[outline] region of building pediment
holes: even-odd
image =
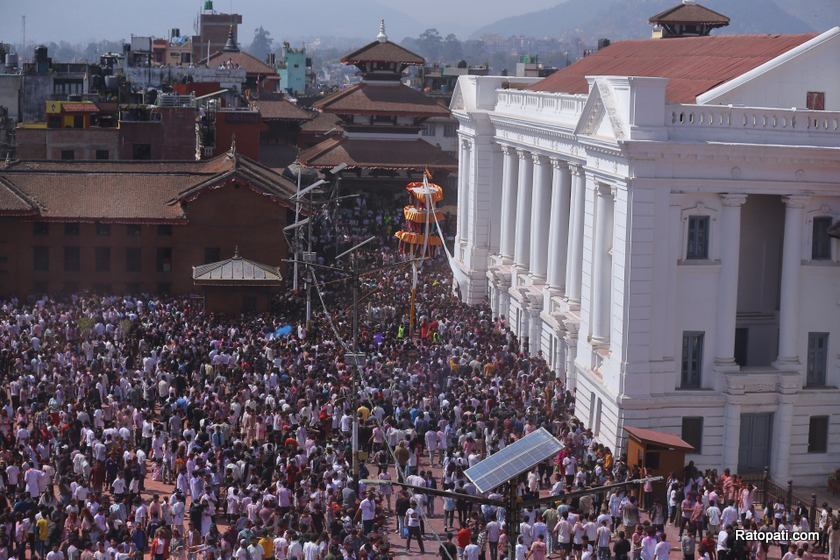
[[[610,87],[606,80],[595,77],[592,82],[587,100],[575,131],[577,136],[588,136],[603,139],[612,139],[619,142],[625,139],[625,126],[616,109],[613,95]]]

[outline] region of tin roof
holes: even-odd
[[[718,36],[619,41],[592,54],[530,86],[531,90],[561,93],[586,94],[589,90],[586,76],[603,75],[661,77],[670,79],[665,92],[669,103],[694,103],[698,95],[747,72],[816,37],[815,33],[790,35]]]
[[[225,260],[193,267],[193,280],[196,285],[217,285],[222,286],[237,285],[260,286],[279,286],[283,281],[278,267],[260,263],[241,257],[237,249],[233,257]]]
[[[694,450],[693,446],[675,435],[663,432],[647,429],[629,426],[624,426],[624,430],[632,437],[640,441],[651,443],[671,448],[688,450],[689,451]]]

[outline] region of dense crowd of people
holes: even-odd
[[[734,539],[735,527],[807,529],[807,514],[783,504],[757,504],[753,489],[729,474],[700,473],[691,467],[669,478],[662,501],[650,483],[599,493],[569,493],[645,476],[644,468],[631,467],[595,439],[574,416],[574,397],[541,358],[525,355],[503,317],[493,318],[487,307],[461,305],[453,295],[451,275],[444,259],[425,264],[418,278],[416,324],[408,325],[408,295],[413,277],[384,237],[382,246],[366,249],[362,265],[392,268],[363,276],[358,348],[366,357],[356,370],[346,359],[351,329],[347,286],[333,278],[319,278],[315,320],[305,326],[299,295],[289,295],[269,314],[235,317],[211,316],[192,299],[172,297],[77,296],[0,301],[0,439],[0,559],[78,560],[185,559],[270,560],[385,559],[428,550],[450,560],[509,559],[544,558],[666,560],[672,547],[679,547],[686,559],[732,560],[768,557],[767,545]],[[553,505],[523,510],[514,543],[506,509],[458,498],[478,493],[463,471],[542,426],[563,442],[563,450],[517,480],[519,496],[556,495]],[[358,203],[364,215],[344,230],[350,243],[382,228],[386,215]],[[826,507],[817,522],[833,560],[838,554],[837,520]],[[776,542],[785,560],[810,557],[812,542]],[[355,476],[351,442],[356,419],[359,446]],[[451,490],[451,497],[431,497],[415,487]],[[667,524],[680,527],[680,542],[668,543]],[[289,335],[276,336],[278,325],[296,324]],[[444,531],[432,531],[430,520],[443,517]],[[502,499],[495,489],[487,498]]]

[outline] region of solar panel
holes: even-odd
[[[530,469],[558,452],[563,448],[563,444],[542,427],[492,455],[465,471],[465,474],[481,493],[487,492]]]

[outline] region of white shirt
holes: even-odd
[[[369,498],[365,498],[360,504],[361,513],[361,517],[362,521],[372,521],[375,517],[376,506],[374,501]]]
[[[656,560],[668,560],[671,547],[670,543],[666,541],[662,541],[656,544],[654,555]]]

